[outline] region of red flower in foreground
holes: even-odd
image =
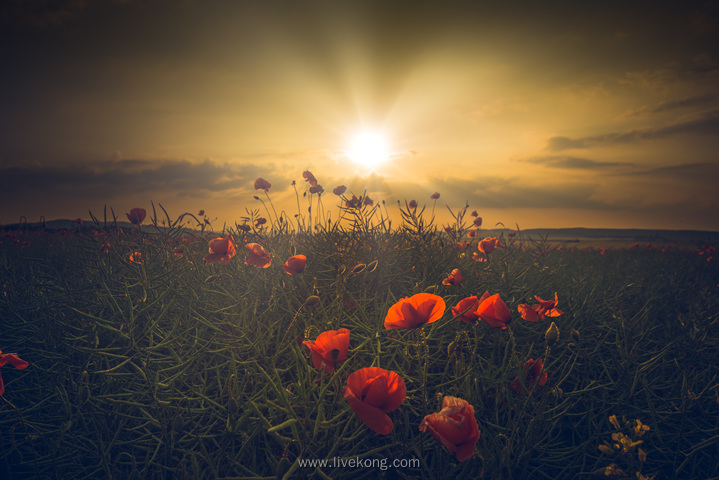
[[[312,187],[317,186],[317,181],[313,174],[308,170],[307,170],[302,173],[304,179],[309,182],[309,183]]]
[[[336,365],[346,359],[349,347],[350,330],[343,328],[343,329],[326,331],[320,334],[315,341],[308,340],[303,342],[310,350],[314,367],[321,371],[329,373],[333,371]]]
[[[543,360],[539,359],[535,360],[531,358],[522,366],[522,370],[527,373],[524,378],[524,382],[520,382],[520,376],[515,377],[510,386],[518,393],[526,393],[531,390],[537,385],[542,386],[547,382],[548,376],[547,372],[542,372],[543,366]]]
[[[22,369],[26,368],[29,364],[25,361],[19,358],[18,354],[14,353],[2,354],[2,350],[0,350],[0,367],[4,366],[7,362],[18,369]],[[0,395],[3,395],[4,391],[4,385],[3,380],[0,374]]]
[[[256,243],[250,243],[245,246],[250,250],[250,254],[246,258],[244,264],[251,265],[260,268],[268,268],[271,264],[272,258],[272,254],[266,252],[262,246]]]
[[[489,254],[493,252],[493,250],[499,246],[499,241],[497,237],[487,237],[480,241],[478,245],[478,250],[484,253]]]
[[[318,184],[317,184],[310,187],[309,192],[312,194],[316,194],[324,192],[324,190],[322,186]]]
[[[363,201],[363,205],[368,206],[373,206],[374,204],[374,200],[372,200],[369,196],[365,195]]]
[[[205,256],[204,259],[207,263],[214,264],[222,263],[226,265],[229,264],[229,260],[236,254],[236,245],[230,233],[225,237],[219,237],[214,239],[209,242],[209,255]]]
[[[389,309],[384,322],[385,329],[413,329],[435,321],[443,316],[446,306],[444,300],[438,295],[426,293],[420,293],[411,297],[401,299]]]
[[[527,304],[521,304],[518,306],[518,310],[522,318],[531,322],[536,322],[547,317],[554,317],[562,315],[564,312],[556,308],[558,301],[557,293],[555,291],[555,296],[554,300],[543,300],[539,297],[535,295],[535,299],[540,303],[531,306]]]
[[[271,187],[271,183],[266,180],[260,177],[255,180],[254,184],[254,188],[257,190],[263,189],[267,193]]]
[[[474,413],[474,408],[467,401],[457,397],[445,396],[442,402],[442,409],[437,413],[433,413],[424,417],[419,427],[422,432],[428,430],[434,439],[446,447],[450,452],[455,453],[458,461],[465,461],[472,457],[477,441],[480,437],[480,433]]]
[[[410,209],[416,209],[418,204],[417,204],[416,200],[411,200],[408,205]]]
[[[435,200],[440,198],[440,194],[438,192],[434,192],[436,193],[432,194],[430,198]]]
[[[338,196],[339,196],[345,193],[346,189],[346,186],[342,185],[338,186],[333,189],[333,193]]]
[[[126,213],[127,217],[131,224],[139,225],[143,222],[146,216],[146,210],[142,208],[133,208],[130,213]]]
[[[505,329],[507,324],[511,321],[511,313],[505,302],[500,298],[499,294],[490,295],[487,290],[479,300],[479,304],[476,310],[478,317],[492,327]]]
[[[355,371],[347,377],[347,385],[344,389],[344,397],[358,418],[372,430],[379,434],[384,435],[391,433],[393,426],[393,422],[386,413],[393,411],[406,400],[406,386],[404,380],[395,372],[386,370],[376,367],[368,367]]]
[[[463,279],[463,277],[459,269],[453,269],[448,277],[442,281],[442,285],[460,285]]]
[[[294,255],[287,260],[283,266],[284,270],[287,274],[294,274],[301,273],[305,269],[306,263],[306,255]]]
[[[460,301],[456,306],[451,308],[451,313],[455,316],[462,314],[461,316],[457,317],[457,320],[467,323],[476,323],[479,319],[479,315],[476,311],[480,303],[476,296],[471,296]]]

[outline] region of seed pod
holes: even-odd
[[[580,334],[577,329],[572,329],[570,333],[571,336],[575,341],[579,341],[580,335]]]

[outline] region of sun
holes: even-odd
[[[372,169],[387,161],[390,156],[386,139],[381,133],[373,131],[364,131],[355,135],[352,139],[347,155],[352,161],[365,168]]]

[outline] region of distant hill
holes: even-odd
[[[521,230],[522,235],[537,239],[544,238],[555,240],[611,239],[631,240],[637,242],[719,242],[719,232],[711,231],[681,230],[624,229],[590,228],[576,227],[578,228],[542,228]],[[57,230],[72,230],[78,228],[72,220],[63,219],[48,221],[44,223],[13,224],[0,226],[0,230],[10,231],[22,229],[39,230],[43,228],[48,231]],[[482,237],[506,235],[515,230],[507,229],[481,229]],[[131,224],[126,221],[118,221],[117,226],[123,228],[132,228]],[[93,228],[93,224],[85,221],[82,225],[83,230]]]
[[[521,230],[522,235],[534,238],[546,237],[553,240],[610,239],[632,240],[639,242],[719,242],[719,232],[687,230],[663,230],[641,229],[617,229],[595,228],[579,228],[568,228],[550,229],[546,228]],[[506,229],[494,229],[490,230],[483,230],[483,236],[495,236],[502,233],[506,234],[512,230]]]

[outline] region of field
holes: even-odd
[[[0,398],[0,478],[115,479],[438,478],[539,479],[610,478],[719,479],[719,270],[711,245],[597,245],[589,249],[527,236],[518,231],[477,247],[484,236],[465,209],[454,213],[454,225],[433,226],[431,213],[404,205],[402,223],[389,228],[378,207],[348,200],[340,223],[295,218],[296,226],[267,210],[268,223],[258,222],[254,212],[247,223],[218,231],[191,214],[173,220],[158,210],[126,228],[107,218],[62,231],[6,231],[0,238],[0,345],[5,393]],[[349,329],[349,347],[345,355],[339,342],[330,350],[311,353],[321,333]],[[455,309],[463,298],[495,296],[486,310],[482,300]],[[441,409],[444,397],[462,398],[462,410]],[[356,372],[369,367],[378,369],[356,389]],[[293,255],[305,255],[307,264],[288,263]],[[182,223],[190,218],[201,228],[189,230]],[[398,318],[406,328],[385,328]],[[397,386],[395,374],[403,380],[406,394]],[[237,246],[228,249],[227,234]],[[481,435],[476,439],[472,416]]]

